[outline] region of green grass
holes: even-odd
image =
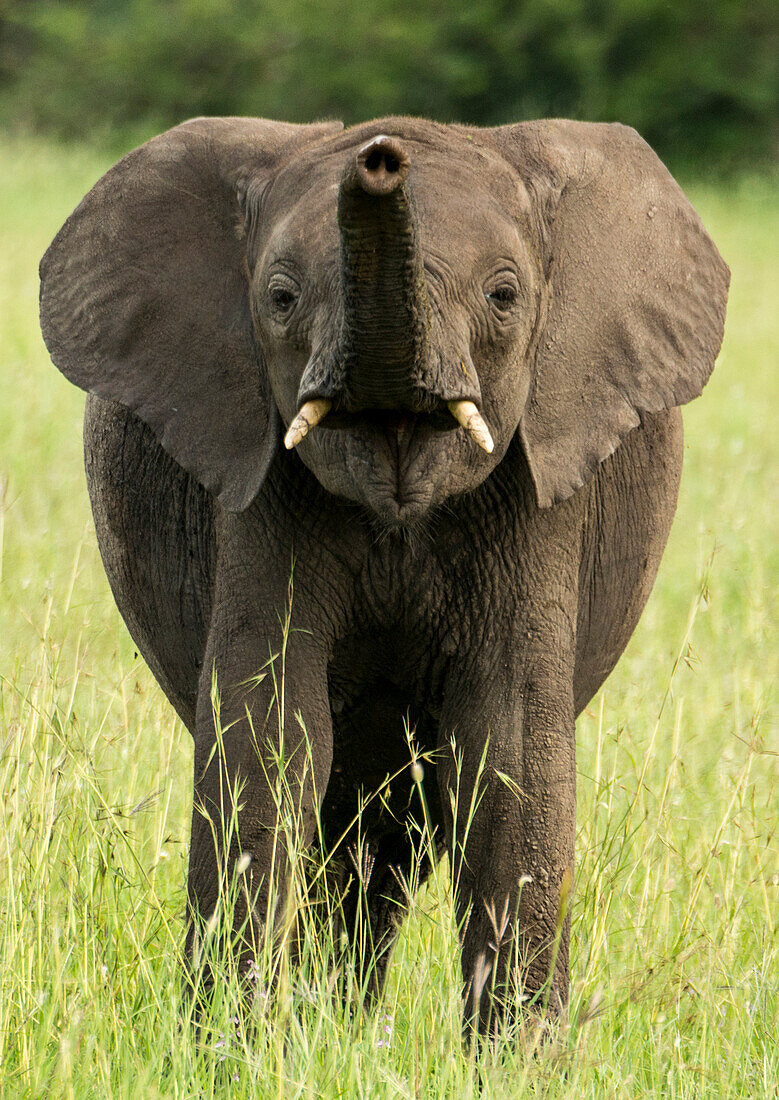
[[[92,152],[21,140],[0,145],[0,296],[0,492],[0,1094],[4,1097],[460,1097],[769,1097],[779,1090],[777,1031],[777,737],[770,690],[776,669],[776,575],[777,358],[779,200],[774,185],[757,178],[724,188],[692,185],[690,195],[734,272],[726,342],[712,383],[686,412],[686,465],[676,523],[650,605],[619,667],[578,723],[579,797],[571,1024],[533,1056],[525,1040],[469,1056],[460,1044],[459,973],[444,875],[419,898],[394,955],[386,1001],[375,1015],[349,1014],[329,991],[326,951],[306,926],[304,979],[283,980],[276,1004],[256,999],[250,1021],[231,1026],[239,989],[227,979],[200,1036],[184,1024],[180,960],[191,777],[191,742],[135,652],[110,598],[91,528],[80,455],[81,396],[49,363],[37,326],[37,261],[64,217],[107,164]]]

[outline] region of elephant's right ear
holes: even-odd
[[[240,511],[254,500],[273,454],[279,424],[251,321],[240,193],[251,182],[266,179],[287,156],[342,129],[340,122],[298,126],[257,119],[195,119],[163,134],[125,156],[92,189],[64,225],[41,261],[40,315],[43,335],[55,365],[79,387],[130,408],[152,428],[163,448],[231,510]]]

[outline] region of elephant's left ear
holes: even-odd
[[[204,118],[181,124],[132,151],[101,178],[65,223],[41,262],[40,317],[44,338],[55,364],[76,386],[131,409],[152,429],[163,448],[232,511],[246,508],[258,492],[278,439],[278,419],[253,328],[244,231],[243,199],[248,187],[260,185],[290,156],[341,129],[341,123],[297,125],[260,119]]]
[[[555,120],[517,124],[485,132],[538,201],[537,214],[546,243],[547,319],[539,337],[531,389],[521,423],[522,438],[541,507],[566,498],[582,485],[629,431],[640,423],[640,414],[680,405],[699,395],[712,370],[722,339],[730,273],[684,194],[649,146],[632,130],[623,126]]]

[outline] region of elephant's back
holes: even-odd
[[[186,725],[193,731],[199,677],[211,613],[216,550],[213,498],[161,448],[150,429],[126,408],[89,395],[83,424],[87,482],[102,560],[118,607],[136,645]]]

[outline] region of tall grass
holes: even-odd
[[[52,369],[36,328],[36,262],[63,218],[106,165],[93,153],[27,141],[0,146],[2,399],[0,417],[0,1095],[10,1097],[443,1097],[757,1097],[777,1095],[777,745],[771,685],[775,674],[777,545],[775,490],[777,387],[776,271],[771,266],[779,209],[775,187],[757,178],[721,191],[697,184],[690,193],[734,273],[727,337],[717,370],[703,397],[685,412],[688,451],[677,520],[651,603],[621,664],[577,724],[579,794],[570,1020],[532,1055],[525,1040],[470,1051],[462,1045],[456,937],[446,865],[417,895],[393,956],[385,997],[369,1014],[356,1009],[354,969],[317,905],[302,905],[299,966],[267,944],[250,987],[241,985],[213,927],[203,949],[220,972],[216,995],[199,1009],[183,978],[184,891],[192,776],[191,742],[136,654],[112,604],[97,554],[81,473],[79,421],[83,398]],[[423,828],[415,838],[419,862],[426,860],[430,839]],[[310,873],[298,878],[303,901]],[[185,1022],[198,1009],[199,1029]]]

